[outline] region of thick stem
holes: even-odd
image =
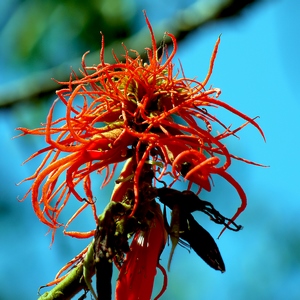
[[[83,279],[83,264],[81,263],[77,266],[72,269],[66,277],[51,290],[47,292],[46,292],[39,297],[38,300],[67,300],[71,299],[75,295],[83,289],[87,290],[86,284],[85,283]]]

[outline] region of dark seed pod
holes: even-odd
[[[191,247],[209,266],[216,270],[220,270],[221,272],[225,272],[225,265],[217,245],[212,237],[194,218],[191,214],[187,214],[186,216],[181,218],[180,231],[180,238],[184,240],[189,243]]]
[[[209,202],[201,200],[198,196],[191,191],[185,191],[181,192],[174,189],[164,187],[157,189],[157,195],[162,203],[170,208],[172,212],[171,226],[167,226],[169,230],[169,234],[172,242],[172,247],[168,266],[168,270],[170,267],[170,263],[177,243],[182,244],[178,238],[185,241],[209,266],[216,270],[220,270],[221,272],[225,272],[225,266],[221,255],[217,245],[212,237],[194,218],[191,213],[192,212],[197,210],[205,213],[210,216],[213,221],[217,223],[224,224],[228,219],[224,217],[217,211],[214,208]]]

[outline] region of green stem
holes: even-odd
[[[87,290],[86,284],[85,283],[83,279],[83,264],[81,263],[77,266],[72,269],[68,274],[65,279],[64,279],[59,283],[51,290],[47,292],[46,292],[39,297],[38,300],[67,300],[71,299],[75,295],[83,289]]]

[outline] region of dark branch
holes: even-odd
[[[163,34],[166,30],[175,35],[178,40],[182,40],[185,36],[194,30],[210,22],[234,16],[238,14],[247,6],[260,0],[224,0],[217,4],[212,4],[208,1],[204,2],[197,1],[187,9],[179,11],[172,19],[164,21],[154,27],[154,32],[158,40],[158,44],[162,44]],[[8,107],[21,101],[31,99],[42,98],[42,96],[46,96],[59,88],[58,84],[49,78],[54,78],[61,81],[67,81],[70,74],[70,65],[75,70],[80,69],[81,56],[71,61],[68,61],[61,65],[56,66],[50,69],[28,75],[28,77],[0,86],[0,107]],[[113,59],[110,53],[113,48],[118,58],[125,52],[121,44],[123,42],[130,49],[134,49],[143,55],[145,47],[149,46],[150,42],[149,35],[148,29],[144,28],[138,33],[124,40],[119,40],[106,46],[105,50],[107,63],[114,63]],[[87,57],[87,65],[93,65],[99,61],[99,51],[91,53]],[[166,40],[166,44],[172,41]]]

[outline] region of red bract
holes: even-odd
[[[158,203],[157,205],[154,219],[151,221],[149,230],[137,232],[131,244],[131,248],[123,264],[117,281],[116,294],[116,300],[134,300],[138,299],[143,300],[149,300],[151,297],[156,272],[156,268],[159,263],[160,255],[165,245],[167,237],[167,234],[164,227],[164,221]]]
[[[145,15],[151,37],[152,47],[146,49],[148,62],[144,62],[136,51],[129,51],[124,45],[124,56],[122,62],[114,54],[115,64],[104,63],[104,37],[100,54],[100,64],[88,67],[83,56],[81,75],[76,75],[74,71],[69,81],[59,83],[68,86],[56,92],[59,98],[51,106],[46,123],[43,127],[31,130],[19,127],[23,134],[43,135],[49,146],[36,152],[29,159],[45,153],[45,158],[34,174],[24,180],[33,180],[33,184],[27,194],[31,192],[33,207],[39,219],[54,231],[60,226],[67,226],[87,207],[91,206],[96,225],[98,221],[96,206],[91,186],[91,173],[107,171],[103,186],[112,179],[117,163],[127,161],[110,200],[131,205],[130,213],[126,218],[136,218],[141,225],[145,218],[149,226],[144,230],[138,229],[120,275],[118,290],[122,290],[126,284],[129,289],[136,288],[129,278],[137,268],[144,268],[151,264],[152,271],[147,280],[147,289],[151,291],[156,267],[163,242],[164,231],[163,224],[159,221],[160,226],[155,227],[153,222],[146,218],[147,203],[154,199],[155,195],[150,197],[153,179],[163,180],[170,175],[172,180],[171,187],[176,180],[185,179],[188,183],[188,190],[194,183],[198,188],[198,193],[203,189],[210,191],[212,186],[212,175],[217,174],[224,178],[237,190],[242,202],[236,213],[226,225],[230,225],[246,207],[246,196],[240,185],[227,171],[233,158],[255,165],[246,159],[237,157],[229,151],[224,141],[228,137],[234,135],[249,123],[255,126],[264,138],[264,134],[254,118],[251,118],[218,99],[221,90],[206,86],[211,75],[219,44],[220,38],[216,42],[211,59],[208,74],[202,82],[179,76],[179,72],[174,72],[173,60],[177,49],[176,38],[170,33],[166,33],[166,39],[171,39],[173,47],[171,51],[167,51],[167,47],[163,47],[163,54],[159,56],[155,38],[150,23]],[[243,119],[243,124],[234,129],[225,125],[215,116],[208,112],[212,108],[222,108]],[[79,200],[83,204],[66,223],[58,218],[69,200]],[[55,105],[59,100],[65,107],[65,115],[57,120],[53,120]],[[75,237],[92,237],[95,231],[85,233],[79,232],[65,232]],[[152,174],[146,185],[143,178],[146,169],[151,169]],[[138,242],[142,235],[145,241],[149,240],[149,250]],[[84,194],[78,194],[78,184],[83,184]],[[161,236],[153,239],[153,232],[158,230]],[[131,261],[135,258],[142,260],[140,265]],[[128,200],[128,194],[131,189],[133,198]],[[126,299],[132,299],[128,291]],[[144,263],[150,257],[154,259]],[[217,132],[221,127],[224,132]],[[127,283],[122,286],[123,281]]]

